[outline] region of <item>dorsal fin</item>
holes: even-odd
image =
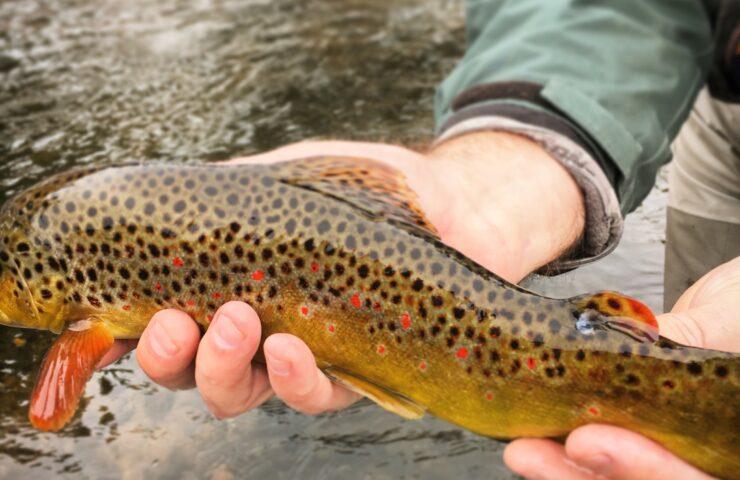
[[[331,379],[347,388],[368,398],[382,407],[407,419],[418,419],[423,417],[425,411],[423,407],[404,397],[370,381],[355,376],[336,367],[329,367],[324,369],[324,373]]]
[[[438,233],[426,218],[418,202],[417,196],[408,186],[403,174],[399,171],[378,161],[360,158],[336,157],[315,157],[284,164],[287,171],[281,180],[286,183],[315,191],[351,205],[366,212],[370,216],[395,220],[421,229],[435,237],[439,237]]]

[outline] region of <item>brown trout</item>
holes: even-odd
[[[96,363],[117,339],[138,337],[155,311],[172,307],[188,312],[205,330],[218,306],[229,300],[245,300],[259,312],[265,336],[278,332],[293,333],[307,342],[327,376],[407,418],[419,418],[426,412],[483,435],[504,439],[522,436],[561,437],[584,423],[610,423],[644,434],[708,473],[730,478],[740,473],[740,355],[687,347],[658,336],[656,319],[644,304],[610,291],[566,299],[548,299],[508,283],[441,242],[399,172],[368,159],[312,158],[270,165],[135,165],[85,169],[56,176],[9,201],[0,212],[0,324],[62,332],[44,360],[31,403],[29,420],[41,430],[59,430],[71,418]]]

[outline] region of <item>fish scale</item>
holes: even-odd
[[[155,312],[168,307],[187,311],[205,330],[219,306],[230,300],[247,301],[260,315],[265,336],[282,331],[302,337],[316,356],[318,365],[334,380],[411,419],[427,412],[481,434],[499,438],[526,436],[560,437],[581,425],[598,422],[624,426],[648,436],[708,472],[727,477],[740,470],[738,355],[687,347],[657,336],[655,318],[639,302],[609,291],[568,299],[544,298],[507,282],[441,242],[399,172],[369,159],[312,158],[271,165],[135,165],[92,168],[59,175],[9,201],[0,213],[0,322],[61,332],[60,346],[68,342],[80,350],[80,365],[62,400],[55,398],[64,382],[54,372],[59,353],[50,354],[44,362],[31,407],[31,421],[41,429],[60,429],[74,412],[85,381],[114,338],[137,338]]]

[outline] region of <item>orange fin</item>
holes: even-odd
[[[656,318],[650,309],[645,305],[634,299],[612,291],[603,291],[575,297],[571,300],[581,312],[586,313],[595,311],[603,316],[602,322],[606,328],[618,331],[637,340],[647,342],[653,342],[659,338],[659,328]]]
[[[427,220],[418,202],[416,195],[408,186],[401,172],[378,161],[359,158],[331,157],[318,157],[287,163],[290,168],[289,172],[283,180],[287,183],[316,191],[340,201],[350,204],[374,217],[392,219],[421,229],[435,237],[439,237],[437,231]]]
[[[57,338],[45,357],[32,395],[29,412],[29,418],[33,426],[42,431],[56,431],[61,429],[75,413],[87,381],[92,376],[95,366],[113,344],[114,338],[101,323],[83,320],[71,325]]]

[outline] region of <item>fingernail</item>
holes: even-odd
[[[290,357],[293,350],[292,345],[288,344],[278,353],[266,353],[268,369],[274,374],[278,376],[288,376],[290,372],[292,363]]]
[[[154,323],[151,330],[152,334],[151,342],[150,343],[151,347],[157,355],[163,358],[169,358],[175,355],[179,351],[179,347],[177,345],[172,339],[166,328],[168,326],[161,320]]]
[[[612,463],[611,459],[608,455],[601,453],[596,454],[580,458],[577,461],[578,464],[596,474],[606,474],[610,468]]]
[[[218,313],[213,322],[215,325],[215,335],[214,340],[219,347],[223,349],[229,350],[237,348],[244,340],[247,336],[247,323],[245,319],[239,318],[233,318],[224,313]]]

